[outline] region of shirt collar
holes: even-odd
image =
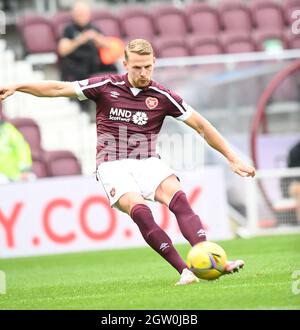
[[[124,75],[124,78],[125,84],[131,91],[134,96],[136,96],[142,91],[146,91],[148,90],[151,85],[152,87],[152,80],[150,80],[150,82],[148,86],[144,88],[139,88],[133,87],[129,81],[128,77],[128,73]]]

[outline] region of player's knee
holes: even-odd
[[[119,200],[118,203],[118,208],[129,215],[131,214],[131,211],[134,207],[135,206],[139,204],[145,204],[146,206],[146,202],[144,199],[141,195],[128,193],[128,194],[123,195]]]
[[[176,192],[177,191],[181,189],[180,183],[178,179],[175,175],[171,175],[171,176],[167,178],[162,182],[161,183],[156,190],[155,195],[155,200],[160,202],[168,206],[172,198]]]

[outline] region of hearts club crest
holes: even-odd
[[[158,104],[158,99],[154,97],[147,97],[145,101],[147,107],[151,110],[156,108]]]

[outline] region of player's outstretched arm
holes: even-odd
[[[76,97],[75,89],[72,82],[51,81],[45,81],[30,83],[20,83],[2,87],[0,85],[0,101],[2,101],[16,92],[21,92],[31,94],[35,96],[42,97]]]
[[[192,114],[185,122],[186,124],[196,130],[200,134],[201,134],[210,146],[217,150],[225,156],[229,162],[230,166],[233,171],[241,176],[245,177],[249,176],[254,177],[255,175],[255,171],[254,167],[244,164],[241,160],[230,148],[222,136],[211,123],[198,113],[194,110]]]

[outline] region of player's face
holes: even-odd
[[[147,87],[149,84],[152,77],[155,59],[153,54],[149,55],[141,55],[134,53],[128,53],[128,60],[124,62],[124,66],[128,73],[128,78],[133,87],[140,88]]]

